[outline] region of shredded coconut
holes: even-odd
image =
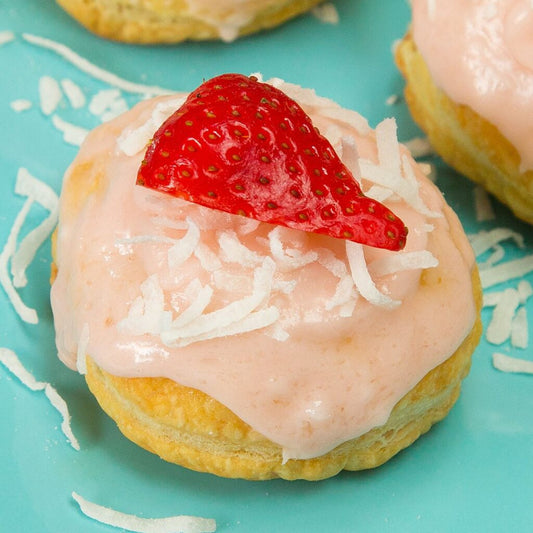
[[[79,451],[80,447],[78,442],[72,431],[70,424],[70,417],[67,405],[63,398],[59,395],[57,391],[50,383],[37,381],[31,373],[25,368],[16,354],[12,351],[6,348],[0,348],[0,362],[25,386],[33,391],[44,391],[51,404],[61,415],[63,419],[61,427],[64,434],[73,448]]]
[[[86,361],[87,349],[89,341],[89,337],[90,333],[88,323],[84,323],[80,336],[78,344],[77,353],[76,364],[77,370],[81,375],[85,375],[87,372]]]
[[[85,139],[88,134],[88,130],[79,126],[72,124],[62,119],[56,115],[52,115],[52,122],[54,127],[63,133],[63,140],[67,143],[76,146],[80,146]]]
[[[166,119],[184,103],[186,97],[176,97],[157,104],[150,118],[140,126],[134,129],[127,127],[120,135],[117,140],[117,145],[124,154],[131,156],[136,154],[144,150],[155,132]]]
[[[521,258],[504,262],[480,271],[480,276],[482,287],[485,289],[495,285],[525,276],[533,271],[533,254]]]
[[[19,99],[12,101],[10,104],[11,109],[16,112],[22,112],[31,109],[32,105],[33,105],[31,101],[24,99]]]
[[[15,36],[13,32],[11,31],[6,30],[4,31],[0,31],[0,46],[1,46],[10,42],[14,40]]]
[[[346,241],[346,251],[353,280],[358,291],[366,300],[375,305],[389,309],[397,307],[401,302],[393,299],[379,291],[369,273],[364,254],[363,246],[358,243],[350,241]]]
[[[15,352],[7,348],[0,347],[0,362],[26,387],[33,391],[39,391],[44,390],[46,386],[46,382],[37,381],[33,375],[24,367]]]
[[[39,81],[39,92],[41,109],[44,115],[48,116],[55,112],[62,99],[62,92],[58,82],[53,78],[49,76],[42,76]]]
[[[127,81],[110,72],[98,67],[76,53],[64,44],[49,39],[26,33],[22,34],[23,39],[30,43],[52,51],[62,57],[80,70],[99,80],[121,89],[127,92],[151,96],[170,94],[172,91],[155,86],[148,86]]]
[[[78,451],[80,450],[80,445],[72,431],[70,423],[71,418],[69,413],[67,404],[54,387],[47,382],[44,391],[51,404],[62,416],[61,430],[73,448]]]
[[[401,271],[432,268],[438,266],[438,260],[434,257],[432,253],[426,250],[398,253],[385,256],[371,263],[368,268],[373,278],[396,273]]]
[[[480,256],[495,246],[507,240],[513,240],[519,248],[524,248],[524,240],[523,236],[516,232],[507,228],[496,228],[490,231],[482,231],[476,234],[470,236],[470,242],[476,257]]]
[[[316,18],[322,22],[327,24],[331,24],[335,25],[339,23],[340,18],[337,10],[334,4],[328,2],[314,7],[311,12]]]
[[[80,109],[84,107],[86,103],[86,98],[81,88],[73,81],[71,79],[65,78],[60,81],[60,85],[70,104],[74,109]]]
[[[479,222],[483,222],[490,221],[495,219],[495,214],[492,205],[490,197],[488,193],[485,188],[478,185],[474,189],[474,196],[476,216],[476,220]]]
[[[26,306],[22,301],[15,287],[23,287],[27,282],[25,272],[27,267],[33,259],[38,249],[53,229],[57,218],[58,198],[54,191],[43,182],[35,178],[26,169],[20,168],[16,176],[15,194],[28,198],[17,215],[9,233],[7,241],[0,255],[0,282],[19,316],[25,321],[32,324],[38,323],[38,317],[35,310]],[[38,203],[50,212],[49,216],[38,226],[23,239],[17,248],[18,236],[34,202]],[[13,280],[9,277],[8,266],[10,259]]]
[[[234,231],[223,231],[219,236],[219,243],[221,254],[220,256],[223,261],[231,263],[237,263],[245,267],[253,267],[263,262],[264,257],[251,250],[241,243]]]
[[[215,520],[183,515],[156,519],[143,518],[133,515],[120,512],[107,507],[104,507],[87,500],[75,492],[72,492],[72,497],[78,504],[82,512],[87,516],[99,522],[118,528],[139,533],[208,533],[216,531],[216,524]]]
[[[128,110],[128,106],[119,89],[114,88],[110,89],[105,89],[98,92],[92,98],[89,105],[89,112],[96,116],[98,116],[102,122],[106,122],[122,114]]]
[[[434,150],[427,137],[415,137],[404,143],[407,148],[415,159],[429,156],[434,154]]]
[[[504,291],[500,299],[494,309],[491,320],[487,328],[486,333],[487,341],[493,344],[501,344],[508,340],[511,334],[511,329],[514,316],[517,309],[520,303],[518,293],[515,289],[509,288]]]
[[[525,307],[520,307],[513,318],[511,326],[511,345],[516,348],[527,349],[529,342],[529,336],[527,312]]]
[[[493,353],[493,366],[497,369],[503,372],[516,373],[533,374],[533,361],[526,360],[519,358],[513,357],[500,353]]]
[[[168,261],[170,269],[176,269],[182,264],[193,254],[197,247],[200,239],[200,231],[197,225],[189,218],[187,218],[188,228],[185,236],[181,239],[177,240],[175,244],[168,250]]]

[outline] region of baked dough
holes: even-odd
[[[59,4],[73,17],[89,30],[105,38],[131,43],[147,44],[154,43],[174,43],[186,40],[222,39],[230,41],[238,37],[276,26],[310,9],[323,0],[232,0],[228,2],[217,3],[194,0],[56,0]]]
[[[357,470],[377,467],[406,447],[448,413],[457,398],[481,332],[480,313],[482,293],[472,253],[456,216],[430,182],[421,181],[422,191],[440,215],[433,220],[406,206],[404,214],[418,213],[411,227],[413,238],[432,232],[428,247],[439,259],[438,264],[417,273],[398,313],[392,314],[362,301],[360,309],[377,310],[360,321],[352,316],[342,329],[327,321],[335,311],[325,310],[302,331],[308,335],[311,327],[317,332],[314,343],[300,333],[290,335],[283,345],[260,331],[242,335],[225,335],[218,344],[198,342],[191,346],[171,348],[181,362],[186,361],[202,379],[197,381],[180,372],[173,380],[156,376],[165,376],[165,368],[147,368],[144,364],[159,358],[142,359],[146,345],[135,343],[136,337],[117,335],[122,314],[119,292],[132,285],[136,290],[149,270],[163,277],[169,255],[161,262],[151,246],[148,253],[122,254],[116,243],[117,235],[150,235],[149,225],[155,213],[162,216],[176,199],[151,196],[137,190],[139,205],[134,198],[132,177],[145,150],[127,156],[118,147],[130,147],[123,132],[149,134],[145,127],[155,111],[175,101],[169,97],[146,102],[93,132],[69,170],[63,185],[58,244],[53,248],[59,271],[51,293],[60,357],[72,368],[87,367],[86,382],[104,410],[114,419],[126,437],[168,461],[221,476],[254,479],[276,478],[317,480],[333,476],[342,469]],[[219,402],[208,386],[203,389],[201,380],[238,388],[263,362],[276,364],[276,380],[284,382],[290,367],[296,373],[279,395],[278,388],[256,396],[253,386],[237,403]],[[311,381],[313,399],[319,387],[343,382],[342,393],[323,426],[312,425],[307,417],[290,417],[311,410],[316,402],[298,400],[298,378],[304,391]],[[277,425],[279,416],[288,416],[282,422],[299,427],[306,421],[306,430],[293,433],[291,439],[274,443],[276,430],[258,430],[257,418],[234,414],[248,402],[264,406],[255,413]],[[231,381],[226,353],[238,353],[251,364],[239,367],[239,380]],[[283,360],[269,357],[256,361],[246,355],[265,354],[265,348],[294,356],[295,365],[283,367]],[[369,391],[374,401],[348,403],[352,384]],[[369,153],[375,138],[371,129],[359,137],[353,125],[351,131]],[[177,266],[181,274],[199,277],[202,269],[196,262]],[[134,339],[133,366],[121,358],[125,340]],[[306,447],[316,437],[328,431],[328,443],[319,449]],[[298,309],[296,297],[278,303],[283,312]],[[381,412],[353,430],[351,422],[358,417],[364,418],[367,413]],[[441,312],[440,321],[429,325],[424,309]],[[325,101],[313,96],[317,107],[309,107],[318,120]],[[97,216],[104,220],[111,214],[109,234],[94,221]],[[103,270],[120,284],[98,284]],[[398,382],[397,393],[387,394],[387,376]],[[83,349],[80,332],[87,323],[88,349]],[[111,257],[126,262],[111,275]],[[328,281],[326,270],[305,284]],[[450,301],[462,302],[452,318],[448,312]],[[365,346],[378,348],[382,355],[374,357]],[[366,321],[380,320],[371,334]],[[276,403],[287,405],[287,410],[268,409]],[[338,421],[344,430],[331,440]],[[205,361],[200,371],[193,368],[197,360]],[[95,295],[105,303],[102,308],[91,298]],[[457,269],[449,262],[449,256],[457,257]],[[86,354],[86,365],[80,364],[79,353]],[[156,347],[158,337],[154,335],[149,350]],[[366,371],[367,361],[379,372]],[[324,123],[342,124],[328,116]],[[258,375],[256,385],[268,388]],[[383,388],[376,383],[385,374]],[[245,275],[254,275],[252,269],[244,269]],[[391,340],[387,330],[399,335]],[[215,217],[213,210],[201,217]],[[397,348],[389,346],[401,338]],[[394,327],[405,324],[407,331]],[[222,220],[215,219],[220,231]],[[110,148],[115,140],[118,150]]]
[[[520,173],[520,157],[516,149],[500,132],[496,127],[467,106],[458,104],[452,100],[434,84],[430,72],[411,35],[407,34],[397,47],[395,57],[399,68],[406,80],[405,98],[413,118],[426,133],[431,143],[437,152],[449,165],[475,182],[480,184],[501,201],[509,206],[516,216],[533,224],[533,170]]]
[[[103,370],[88,357],[86,380],[90,389],[103,409],[116,423],[125,436],[140,446],[168,461],[195,470],[212,473],[223,477],[263,480],[272,478],[318,480],[333,476],[343,469],[354,471],[377,467],[411,444],[434,424],[446,416],[458,398],[462,381],[469,372],[472,354],[479,341],[482,328],[479,313],[482,303],[482,293],[477,270],[474,270],[473,281],[478,317],[472,330],[452,356],[430,372],[396,404],[386,424],[339,446],[321,457],[304,460],[289,460],[283,464],[281,447],[262,436],[216,400],[197,390],[182,386],[166,378],[126,378],[114,376]]]

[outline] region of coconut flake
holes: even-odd
[[[201,339],[217,337],[225,334],[229,335],[247,331],[251,327],[255,329],[269,325],[278,318],[279,312],[271,307],[267,313],[259,312],[251,318],[252,312],[264,303],[270,296],[275,265],[274,261],[268,257],[264,259],[262,265],[254,270],[254,274],[252,294],[241,299],[232,302],[222,308],[200,316],[193,321],[182,327],[172,328],[162,332],[161,337],[165,344],[182,346]]]
[[[88,134],[88,130],[70,123],[62,119],[56,115],[52,115],[52,122],[54,127],[63,133],[63,140],[67,143],[76,146],[80,146],[83,142]]]
[[[395,119],[391,118],[387,118],[380,122],[376,128],[376,141],[378,154],[378,158],[381,168],[387,169],[394,173],[401,174],[401,161],[399,144],[397,140],[397,127]]]
[[[39,88],[40,104],[42,112],[47,116],[48,116],[54,113],[62,99],[62,93],[58,82],[53,78],[49,76],[42,76],[39,81]]]
[[[16,354],[7,348],[0,347],[0,361],[14,376],[18,378],[23,385],[33,391],[44,391],[52,406],[62,415],[63,421],[61,425],[61,429],[71,445],[74,449],[79,450],[80,446],[71,429],[70,424],[70,417],[66,403],[56,390],[50,383],[37,381],[31,373],[25,368]]]
[[[70,104],[74,109],[80,109],[85,106],[86,102],[85,96],[81,88],[73,81],[71,79],[65,78],[60,81],[60,85]]]
[[[316,6],[311,10],[312,15],[323,23],[335,25],[339,23],[340,18],[337,10],[334,4],[329,2]]]
[[[82,329],[79,340],[77,350],[76,364],[77,370],[81,375],[85,375],[87,372],[86,361],[87,349],[89,341],[89,327],[88,323],[84,323]]]
[[[512,279],[524,277],[533,271],[533,254],[518,259],[505,262],[480,271],[480,276],[482,287],[485,289],[498,284],[512,280]]]
[[[155,519],[143,518],[133,515],[120,512],[107,507],[104,507],[87,500],[75,492],[72,492],[72,497],[78,504],[81,510],[86,516],[104,524],[134,532],[141,533],[210,533],[216,531],[216,523],[214,519],[208,519],[191,516],[183,515]]]
[[[15,193],[19,195],[28,197],[32,202],[36,202],[49,211],[49,215],[21,241],[17,249],[13,251],[11,263],[11,271],[13,278],[13,283],[15,287],[22,287],[27,284],[26,269],[33,260],[37,251],[51,233],[56,225],[58,216],[59,198],[53,189],[45,183],[31,175],[28,170],[24,168],[20,168],[17,174],[17,178],[15,188]]]
[[[126,102],[122,97],[119,89],[113,88],[115,89],[105,89],[100,91],[93,96],[89,105],[89,112],[94,115],[99,117],[102,122],[106,122],[115,118],[128,110],[128,106]]]
[[[486,332],[486,337],[488,342],[498,345],[503,343],[508,340],[511,334],[511,329],[514,316],[520,302],[517,290],[510,288],[504,291],[500,299],[496,305],[493,312],[491,321],[488,326]]]
[[[4,347],[0,347],[0,362],[26,387],[33,391],[37,391],[44,390],[46,386],[46,382],[37,381],[33,375],[25,368],[16,354],[16,353],[9,349]]]
[[[157,103],[150,118],[139,127],[132,129],[128,126],[119,136],[117,140],[117,146],[125,155],[132,156],[146,149],[147,144],[149,143],[155,132],[166,119],[184,103],[186,97],[177,97]]]
[[[533,295],[533,288],[530,283],[526,280],[521,280],[518,284],[516,289],[519,297],[519,301],[521,305],[525,305],[530,297]],[[494,291],[492,292],[485,292],[483,295],[483,307],[492,307],[496,305],[501,299],[505,291]]]
[[[318,260],[318,254],[314,251],[310,251],[304,254],[300,251],[295,249],[284,249],[281,234],[282,230],[281,226],[277,226],[268,233],[268,240],[271,253],[277,264],[278,269],[283,272],[289,272],[303,267]]]
[[[398,253],[387,255],[372,262],[368,267],[370,273],[372,277],[379,277],[396,273],[400,271],[433,268],[437,266],[439,262],[432,253],[427,250]]]
[[[518,348],[525,349],[528,347],[529,339],[528,325],[527,312],[525,307],[520,307],[513,318],[511,326],[511,346]]]
[[[209,285],[202,286],[198,280],[193,280],[186,289],[186,294],[191,302],[188,308],[183,311],[172,323],[170,327],[172,329],[177,329],[187,325],[201,316],[211,300],[213,294],[213,290]]]
[[[213,272],[217,271],[222,267],[222,263],[216,254],[205,244],[200,242],[195,249],[194,252],[195,257],[199,260],[201,267],[205,270],[209,272]]]
[[[19,99],[12,101],[10,104],[11,109],[16,112],[22,112],[31,109],[32,105],[33,105],[31,101],[24,99]]]
[[[514,357],[508,356],[504,354],[500,353],[493,353],[493,366],[497,369],[503,372],[512,373],[516,373],[533,374],[533,361],[526,360]]]
[[[164,294],[159,282],[157,274],[152,274],[140,285],[141,295],[133,303],[130,308],[127,317],[118,323],[117,327],[123,331],[134,335],[153,334],[159,334],[167,328],[171,320],[171,315],[170,311],[165,310]]]
[[[432,146],[427,137],[415,137],[405,142],[404,144],[411,154],[415,159],[429,156],[434,154],[435,152]]]
[[[510,239],[514,241],[519,248],[524,248],[524,239],[522,235],[507,228],[496,228],[490,231],[483,231],[477,234],[469,236],[470,242],[476,257],[480,256],[498,244]]]
[[[239,264],[245,267],[254,267],[264,262],[264,257],[251,250],[241,243],[234,231],[224,231],[220,233],[218,240],[221,252],[220,258],[225,262]]]
[[[178,268],[192,255],[197,247],[200,240],[200,231],[197,225],[189,218],[187,218],[188,229],[184,237],[176,241],[176,242],[168,251],[168,265],[171,270]]]
[[[346,241],[346,251],[353,280],[358,291],[365,299],[374,305],[388,309],[392,309],[398,306],[401,302],[393,299],[379,291],[376,286],[369,273],[362,245],[351,241]]]
[[[176,347],[183,347],[193,343],[223,337],[246,333],[260,329],[264,329],[273,324],[278,320],[280,315],[279,311],[274,305],[265,309],[249,313],[246,317],[225,326],[210,329],[201,334],[176,339],[175,332],[170,331],[161,336],[162,340],[167,344]]]
[[[80,70],[101,81],[130,93],[135,93],[150,96],[171,94],[172,91],[156,86],[148,86],[127,81],[110,72],[98,67],[76,53],[71,49],[65,45],[56,41],[27,33],[23,33],[22,38],[31,44],[36,45],[54,52],[73,65]]]
[[[345,263],[337,258],[331,250],[323,248],[318,250],[319,254],[318,262],[339,280],[336,286],[335,294],[325,303],[326,310],[330,310],[336,307],[340,307],[339,312],[340,316],[345,317],[351,316],[355,307],[357,298],[357,294],[352,277],[348,271]]]
[[[51,384],[47,383],[44,390],[47,397],[52,405],[62,416],[61,430],[73,448],[78,451],[81,449],[78,441],[72,431],[70,423],[71,418],[69,412],[68,407],[65,401]]]
[[[491,199],[486,189],[478,185],[474,189],[474,200],[476,216],[476,221],[481,222],[490,221],[495,219],[495,214],[492,205]]]
[[[377,185],[372,185],[365,193],[365,195],[381,203],[382,203],[389,199],[394,193],[388,188]]]
[[[6,292],[15,310],[24,321],[33,324],[38,323],[38,318],[35,310],[26,306],[22,301],[8,273],[8,261],[15,256],[15,265],[13,271],[19,285],[25,285],[25,269],[34,257],[36,250],[35,246],[40,246],[43,236],[42,226],[29,234],[22,242],[20,250],[17,250],[17,240],[20,231],[34,202],[40,203],[46,209],[55,211],[57,207],[57,195],[47,185],[33,177],[26,169],[21,168],[18,173],[15,188],[15,194],[28,197],[17,216],[9,233],[7,241],[0,255],[0,283]],[[51,215],[44,223],[48,229],[51,225],[50,221]]]
[[[1,46],[10,42],[14,40],[15,39],[15,35],[12,31],[6,30],[2,31],[0,31],[0,46]]]
[[[482,262],[478,262],[478,266],[480,270],[483,270],[493,266],[503,260],[505,256],[505,251],[502,245],[498,244],[492,247],[492,252],[486,260]]]
[[[400,99],[400,97],[398,95],[394,94],[389,96],[388,96],[385,101],[385,103],[387,106],[391,106],[397,104]]]

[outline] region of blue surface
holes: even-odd
[[[48,295],[50,245],[45,243],[28,271],[29,285],[20,291],[23,301],[37,310],[40,320],[38,326],[22,323],[0,288],[0,345],[14,350],[37,379],[51,382],[68,402],[74,431],[83,447],[79,453],[71,449],[60,430],[60,418],[41,392],[30,392],[0,366],[0,472],[0,532],[105,532],[114,530],[84,517],[70,496],[72,490],[95,502],[147,517],[187,514],[216,518],[219,532],[435,532],[531,532],[533,513],[533,376],[503,374],[492,368],[491,355],[496,350],[533,360],[532,351],[490,346],[483,338],[459,401],[447,419],[383,467],[363,473],[344,473],[326,482],[249,482],[220,479],[169,465],[127,441],[95,404],[81,377],[64,368],[56,357]],[[20,35],[26,32],[60,41],[98,65],[132,81],[178,89],[191,89],[203,79],[224,71],[261,72],[267,77],[277,76],[308,87],[366,115],[373,126],[391,114],[398,119],[400,139],[408,139],[419,133],[401,101],[392,107],[385,104],[389,95],[401,93],[403,83],[392,62],[391,45],[407,28],[409,13],[407,2],[395,0],[336,0],[341,22],[338,26],[325,25],[308,14],[275,30],[231,43],[195,43],[169,47],[135,47],[103,41],[85,32],[50,0],[0,0],[0,30],[13,30],[17,39],[0,47],[0,163],[0,248],[6,241],[8,232],[25,199],[14,195],[15,174],[21,165],[59,192],[63,173],[77,149],[65,143],[38,106],[38,80],[43,75],[74,80],[89,96],[106,87],[52,53],[25,42]],[[506,208],[494,202],[498,220],[481,224],[475,221],[471,185],[440,163],[438,183],[470,233],[502,225],[524,234],[527,246],[521,251],[507,244],[508,257],[533,254],[532,228],[514,219]],[[63,102],[59,116],[88,128],[96,125],[98,120],[85,109],[74,112]],[[44,218],[45,212],[34,205],[23,230],[24,235]],[[8,104],[21,97],[33,101],[32,109],[16,114]],[[533,328],[533,299],[528,302],[529,326]],[[491,310],[482,312],[485,325],[490,320]],[[132,104],[137,97],[125,95]]]

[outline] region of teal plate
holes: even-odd
[[[67,402],[72,416],[72,427],[81,444],[80,452],[71,448],[60,429],[61,418],[41,392],[31,392],[0,365],[0,458],[1,466],[0,531],[5,532],[106,532],[114,529],[85,517],[71,497],[72,490],[97,503],[149,518],[181,514],[215,518],[219,532],[467,532],[531,531],[533,514],[533,376],[501,373],[492,367],[492,354],[496,351],[527,359],[531,351],[512,348],[509,342],[494,347],[482,339],[460,399],[448,417],[410,447],[379,469],[358,473],[344,473],[324,482],[251,482],[223,479],[170,465],[127,441],[98,407],[80,376],[66,369],[56,358],[49,298],[50,243],[45,242],[28,270],[28,285],[18,291],[23,301],[38,312],[39,324],[26,324],[18,318],[4,291],[0,290],[0,345],[16,352],[26,368],[38,379],[52,383]],[[52,0],[0,0],[0,31],[11,30],[16,38],[0,47],[0,156],[2,175],[0,182],[0,247],[4,246],[11,228],[26,199],[14,193],[16,174],[21,166],[59,192],[64,170],[76,154],[76,147],[67,144],[39,108],[38,81],[44,75],[75,80],[88,97],[109,86],[83,72],[52,51],[27,42],[22,35],[27,33],[61,42],[95,64],[131,81],[189,91],[207,77],[226,71],[261,72],[267,77],[275,76],[306,86],[364,114],[374,126],[386,116],[396,116],[402,141],[419,134],[401,99],[393,105],[386,104],[390,95],[401,95],[403,83],[392,61],[391,48],[408,27],[409,9],[407,2],[395,0],[336,0],[341,23],[331,26],[308,14],[272,31],[246,38],[234,43],[191,43],[168,47],[137,47],[103,41],[78,26]],[[506,259],[533,254],[532,228],[516,220],[507,209],[494,201],[495,221],[476,222],[472,185],[437,160],[438,182],[469,233],[504,226],[525,236],[524,249],[505,242]],[[64,119],[89,129],[99,121],[84,108],[74,112],[64,100],[56,113]],[[43,220],[47,212],[35,202],[21,231],[22,237]],[[18,114],[9,105],[19,98],[32,102],[32,108]],[[530,329],[533,325],[533,298],[526,305]],[[485,325],[490,321],[492,309],[482,311]],[[131,105],[139,98],[135,95],[122,93]],[[518,279],[503,285],[515,287]]]

